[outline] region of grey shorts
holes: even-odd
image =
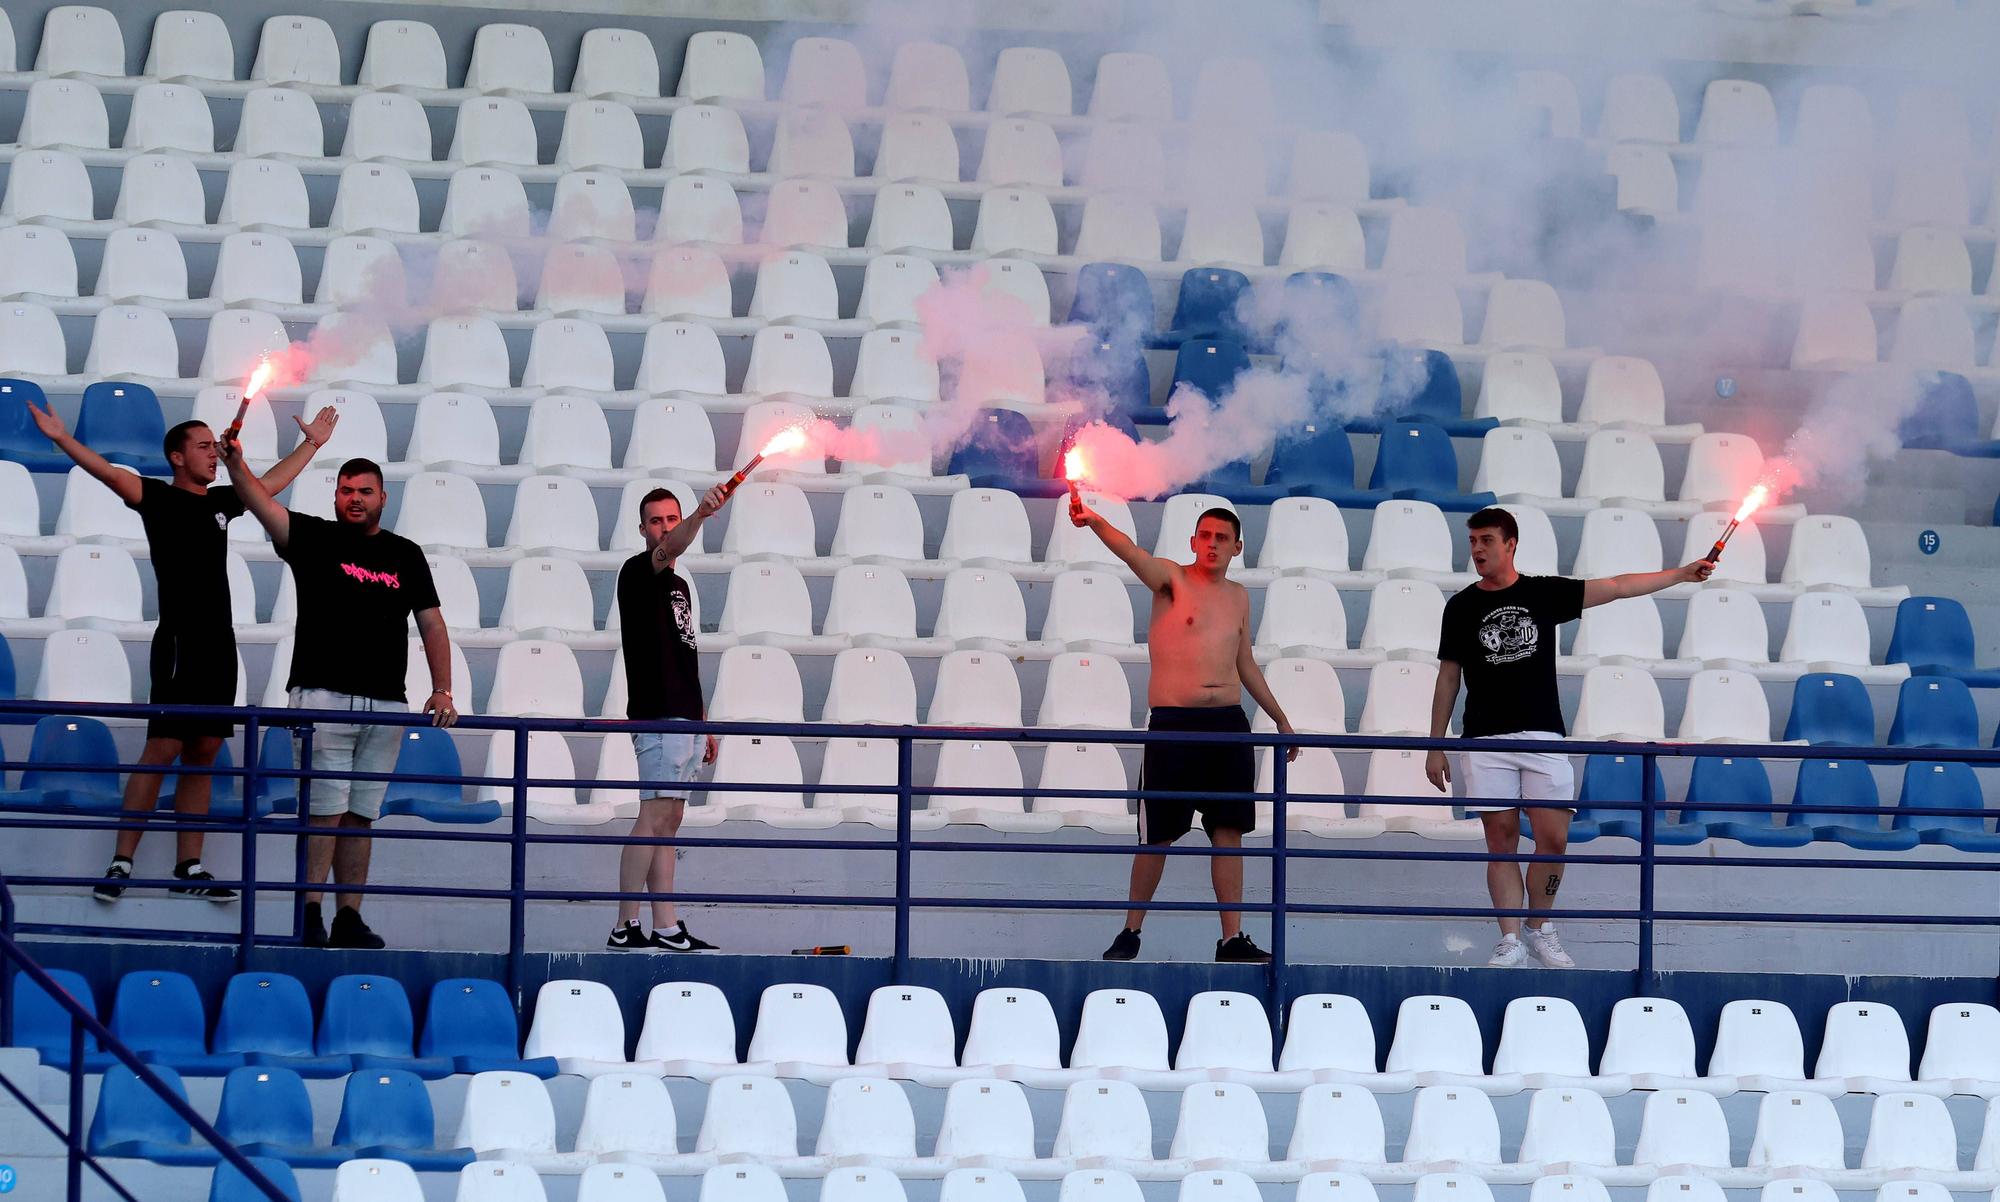
[[[386,774],[393,770],[399,753],[403,728],[396,726],[325,723],[314,727],[311,768],[317,771],[375,773]],[[379,818],[388,780],[338,780],[315,778],[310,781],[309,813],[317,818],[352,813],[370,821]],[[407,713],[408,704],[352,695],[323,689],[292,689],[290,696],[292,708],[319,710],[346,710],[362,713]]]

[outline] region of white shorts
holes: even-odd
[[[1573,768],[1566,755],[1548,753],[1471,751],[1464,752],[1461,763],[1464,785],[1465,809],[1468,813],[1499,812],[1520,808],[1505,802],[1512,800],[1543,801],[1573,801],[1575,785]],[[1559,740],[1563,737],[1551,732],[1535,731],[1483,737],[1508,740]],[[1485,800],[1492,804],[1474,804]]]

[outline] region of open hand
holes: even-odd
[[[313,444],[315,448],[324,446],[332,435],[340,416],[335,406],[328,405],[321,408],[309,424],[297,415],[293,419],[299,428],[303,439]]]
[[[1705,559],[1698,559],[1680,568],[1678,574],[1682,582],[1699,583],[1707,581],[1716,568],[1716,562]]]
[[[1448,758],[1442,750],[1432,750],[1427,754],[1425,768],[1427,777],[1432,785],[1441,792],[1449,792],[1452,778]]]
[[[1286,748],[1286,758],[1288,763],[1296,762],[1302,749],[1296,745],[1292,745]],[[1282,722],[1277,725],[1278,732],[1285,735],[1293,735],[1297,733],[1288,722]]]
[[[56,442],[67,434],[67,427],[52,405],[45,410],[35,405],[33,401],[25,401],[37,429],[52,442]]]
[[[711,734],[705,736],[705,747],[702,763],[711,765],[715,762],[718,750],[717,738]]]

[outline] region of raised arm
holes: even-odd
[[[287,544],[290,532],[289,511],[277,502],[262,480],[243,463],[240,440],[225,440],[221,452],[224,462],[231,468],[231,477],[239,497],[246,507],[266,529],[274,545],[281,548]]]
[[[1439,662],[1433,701],[1430,730],[1431,737],[1441,739],[1447,736],[1451,717],[1461,685],[1461,666],[1455,661],[1446,659]],[[1433,749],[1426,755],[1426,774],[1433,786],[1443,791],[1448,791],[1451,779],[1449,760],[1441,749]]]
[[[1269,686],[1267,680],[1254,658],[1246,605],[1239,633],[1236,667],[1243,685],[1257,704],[1272,719],[1279,733],[1290,734],[1296,733]],[[1296,761],[1300,749],[1295,745],[1287,748],[1287,761]]]
[[[727,502],[731,493],[719,484],[707,491],[693,513],[688,515],[664,535],[650,560],[651,567],[656,574],[667,569],[693,545],[704,522]]]
[[[434,607],[418,611],[414,615],[434,688],[420,709],[431,714],[435,726],[450,727],[458,715],[453,699],[450,647],[445,624],[439,608]]]
[[[30,401],[25,400],[37,429],[87,473],[107,486],[127,505],[136,506],[141,498],[141,479],[138,474],[113,464],[74,437],[54,409],[43,410]]]
[[[311,463],[316,451],[328,441],[339,419],[339,413],[333,406],[329,405],[322,408],[309,425],[295,415],[294,420],[301,432],[300,443],[261,477],[261,482],[268,493],[275,495],[290,485],[301,471]]]
[[[1680,583],[1700,583],[1708,579],[1716,565],[1708,560],[1697,560],[1682,567],[1651,573],[1633,573],[1585,581],[1583,608],[1599,606],[1615,600],[1649,595]]]
[[[1077,493],[1071,492],[1070,517],[1074,525],[1089,528],[1118,559],[1131,569],[1143,585],[1150,591],[1161,592],[1170,588],[1173,582],[1176,566],[1165,560],[1151,555],[1139,548],[1129,537],[1084,504]]]

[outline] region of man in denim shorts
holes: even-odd
[[[385,497],[382,468],[368,459],[348,459],[336,472],[334,521],[288,511],[248,472],[237,476],[238,491],[294,574],[298,601],[297,632],[288,683],[293,708],[361,713],[406,712],[407,627],[414,616],[434,687],[421,706],[437,726],[449,726],[457,717],[452,695],[450,647],[432,576],[420,546],[380,527]],[[307,885],[317,888],[331,875],[341,887],[367,883],[371,840],[364,835],[381,813],[387,780],[314,779],[309,782],[309,821],[314,828],[354,830],[353,835],[312,835],[307,839]],[[318,771],[386,774],[394,769],[402,728],[360,722],[320,724],[316,729],[311,768]],[[322,893],[305,893],[304,941],[309,946],[380,949],[385,943],[362,919],[360,893],[342,890],[330,932],[321,917]],[[241,450],[234,442],[224,452],[232,463]]]
[[[727,488],[711,488],[694,512],[684,518],[678,498],[665,488],[654,488],[640,500],[640,527],[646,550],[623,563],[616,586],[628,691],[627,718],[645,721],[700,721],[705,713],[699,671],[696,622],[689,583],[673,569],[677,558],[691,546],[703,522],[729,499]],[[632,833],[637,838],[674,838],[684,817],[687,785],[697,778],[701,765],[714,761],[717,748],[714,736],[670,731],[635,734],[641,801]],[[671,900],[652,901],[653,929],[649,935],[639,924],[640,901],[630,897],[619,902],[617,923],[606,944],[611,948],[691,952],[716,949],[690,934]],[[622,848],[618,886],[621,893],[669,894],[673,891],[677,848],[636,842]]]

